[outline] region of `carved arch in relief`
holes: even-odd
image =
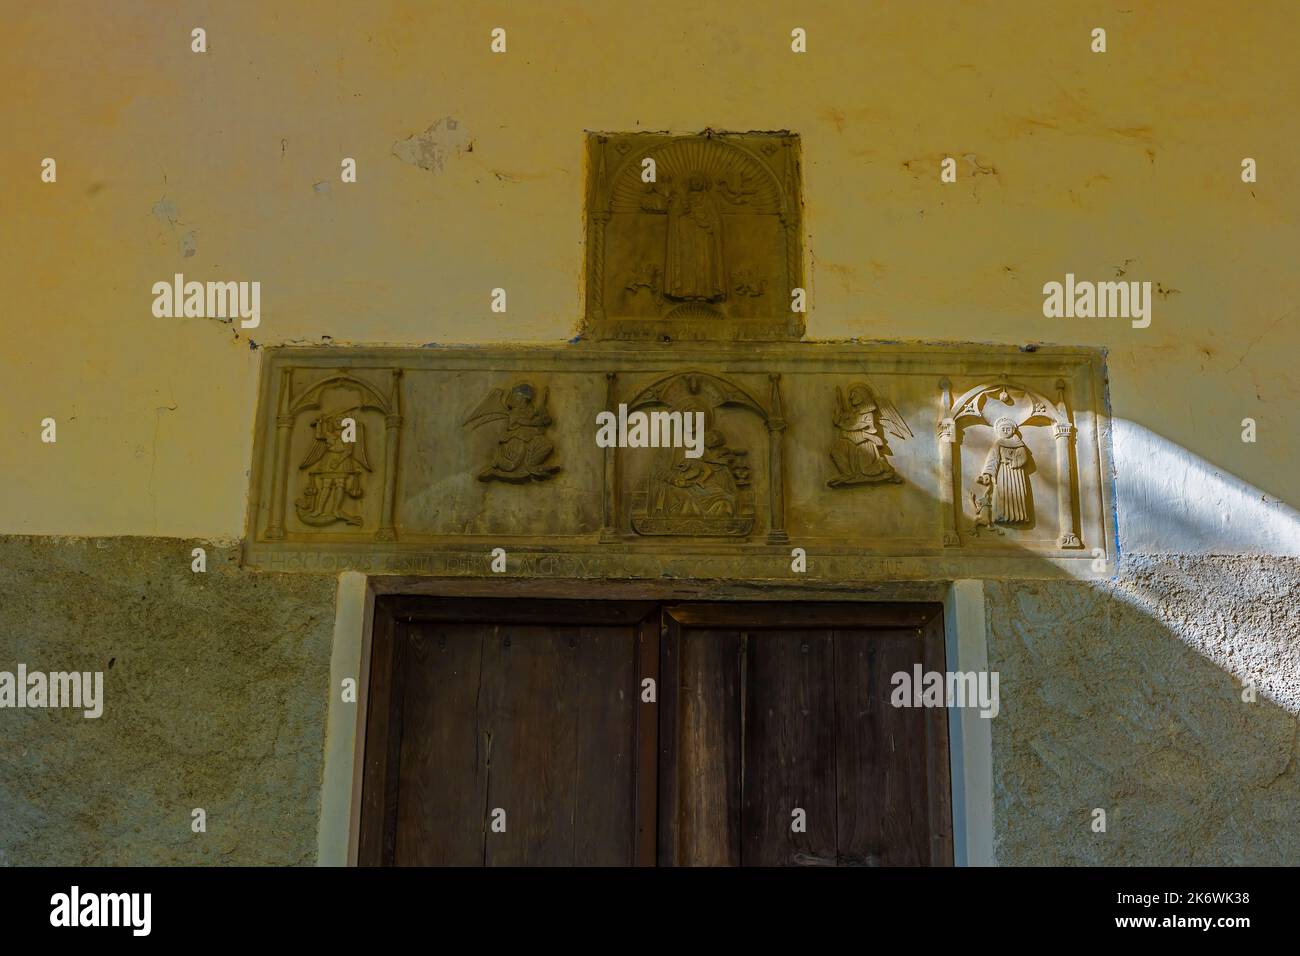
[[[785,426],[778,374],[769,374],[770,400],[766,406],[744,388],[716,374],[700,371],[686,371],[669,375],[640,390],[625,406],[628,414],[658,405],[682,413],[702,413],[705,421],[704,454],[698,459],[689,459],[675,449],[667,466],[651,472],[646,490],[632,493],[631,524],[636,534],[746,538],[755,522],[751,495],[748,490],[750,468],[747,449],[732,448],[712,418],[715,409],[728,406],[746,408],[758,416],[768,431],[767,463],[769,494],[769,519],[768,543],[777,544],[789,541],[784,528],[784,489],[782,439]],[[617,540],[616,516],[619,512],[618,452],[610,447],[606,449],[605,518],[602,540]],[[607,409],[617,415],[616,373],[607,373]]]
[[[401,369],[390,370],[390,390],[387,396],[369,382],[348,372],[332,375],[294,394],[294,367],[287,367],[281,370],[276,421],[276,435],[272,456],[272,484],[269,519],[263,536],[268,540],[281,540],[286,536],[285,517],[290,496],[289,483],[290,447],[295,426],[302,414],[323,409],[322,395],[332,390],[352,390],[362,399],[355,407],[377,411],[384,415],[383,470],[379,528],[373,533],[376,540],[395,540],[396,480],[400,431],[403,419],[401,409]],[[348,463],[348,469],[358,474],[351,482],[331,474],[326,480],[358,490],[363,471],[376,471],[363,450],[355,458],[358,464]],[[315,449],[299,470],[319,466],[328,473],[331,467],[327,461],[321,466],[321,453]],[[360,525],[360,521],[344,519],[344,524]],[[321,521],[318,526],[323,529],[334,523]],[[341,466],[333,470],[341,472],[345,469]],[[318,433],[318,444],[324,439]]]
[[[966,509],[953,506],[965,499],[956,464],[963,434],[967,428],[984,426],[995,429],[994,447],[985,468],[986,479],[970,493],[976,530],[1003,522],[1012,526],[1032,520],[1032,495],[1027,474],[1032,468],[1032,457],[1019,438],[1020,427],[1050,427],[1054,440],[1058,482],[1057,547],[1064,549],[1082,548],[1075,519],[1079,504],[1077,486],[1071,463],[1076,430],[1066,410],[1064,381],[1057,381],[1058,403],[1033,389],[1008,381],[980,384],[951,401],[946,380],[940,384],[944,391],[944,414],[938,425],[943,498],[944,547],[961,545],[955,517]],[[999,480],[1005,469],[1006,481]]]
[[[615,169],[608,192],[599,207],[606,213],[641,211],[646,183],[641,180],[641,161],[647,157],[655,159],[658,177],[685,177],[697,171],[720,178],[740,178],[751,172],[760,180],[753,197],[747,201],[755,213],[786,215],[787,205],[783,185],[770,165],[740,144],[708,136],[667,140],[644,150],[630,149]]]

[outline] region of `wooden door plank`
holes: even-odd
[[[833,636],[827,629],[751,633],[747,643],[744,762],[742,863],[747,866],[835,866],[837,861],[834,714],[835,669]],[[802,811],[802,831],[795,831],[795,811]]]
[[[403,727],[399,756],[399,798],[394,864],[476,866],[483,862],[482,811],[485,785],[476,730],[476,716],[484,642],[491,629],[482,625],[435,622],[411,624],[407,630]]]
[[[680,856],[678,848],[680,824],[677,810],[680,798],[679,777],[679,713],[682,633],[680,624],[666,611],[661,615],[660,636],[659,737],[657,824],[657,861],[660,866],[679,866]]]
[[[574,866],[630,866],[633,862],[633,826],[636,755],[635,722],[637,694],[634,629],[628,626],[608,627],[584,626],[577,632],[577,748],[574,821]]]
[[[740,814],[741,749],[738,702],[740,632],[733,630],[693,629],[684,633],[680,648],[680,676],[677,701],[679,712],[676,778],[678,802],[660,811],[674,813],[677,823],[676,864],[694,866],[737,866],[741,863]]]
[[[942,616],[942,605],[933,603],[827,603],[819,602],[797,603],[780,603],[753,601],[726,603],[707,602],[672,604],[664,610],[685,628],[731,628],[749,631],[768,629],[787,631],[793,629],[888,627],[922,627],[936,616]]]
[[[952,824],[952,814],[948,711],[944,709],[932,709],[927,713],[926,738],[931,866],[952,866],[954,854]],[[923,632],[925,670],[946,671],[946,651],[942,615],[938,615],[922,628]]]
[[[552,600],[533,598],[513,598],[502,600],[476,598],[399,595],[393,598],[396,615],[400,618],[462,622],[475,621],[492,624],[540,624],[609,626],[635,624],[648,615],[657,611],[657,605],[649,601],[587,600]],[[587,594],[592,592],[592,585],[586,585]]]
[[[577,767],[577,632],[549,626],[509,624],[498,627],[498,636],[484,650],[484,703],[488,709],[480,711],[488,759],[486,864],[498,866],[566,865],[573,863]],[[504,811],[505,832],[495,832],[492,819],[496,810]]]
[[[903,671],[912,676],[916,663],[924,666],[923,643],[915,629],[874,632],[870,637],[879,644],[878,665],[872,675],[872,694],[888,717],[872,725],[877,760],[875,766],[883,792],[881,865],[921,866],[930,863],[928,759],[926,752],[926,730],[928,707],[893,707],[889,701],[895,689],[892,676]]]
[[[652,868],[657,861],[659,758],[659,737],[660,697],[664,693],[660,676],[660,617],[655,613],[644,618],[636,627],[637,669],[635,693],[636,772],[634,820],[635,866]],[[655,699],[643,700],[643,683],[651,680]]]

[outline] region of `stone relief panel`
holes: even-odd
[[[1018,539],[1051,540],[1058,549],[1083,548],[1078,531],[1079,504],[1076,495],[1074,440],[1075,429],[1069,419],[1064,380],[1056,381],[1057,401],[1027,387],[1003,381],[975,386],[950,403],[948,388],[943,389],[946,411],[938,428],[944,465],[951,470],[952,496],[963,519],[959,524],[951,513],[946,515],[945,546],[961,546],[964,533],[969,540],[1014,536]]]
[[[635,535],[749,538],[756,525],[755,492],[766,490],[768,540],[783,540],[780,490],[782,486],[780,438],[784,423],[780,418],[779,376],[770,376],[770,402],[761,402],[746,387],[730,379],[697,369],[666,376],[639,390],[625,404],[628,413],[661,408],[682,416],[693,415],[700,422],[702,434],[694,456],[688,448],[622,449],[615,454],[627,463],[629,524]],[[618,496],[622,491],[616,482],[610,492]]]
[[[402,417],[401,370],[375,374],[351,370],[324,371],[307,367],[283,367],[279,373],[278,409],[269,465],[269,499],[262,535],[268,540],[282,540],[307,534],[326,537],[366,535],[380,541],[395,538],[395,487]],[[375,378],[389,380],[382,388]]]
[[[876,394],[868,383],[857,382],[844,389],[836,385],[834,392],[835,400],[832,420],[837,434],[830,447],[830,457],[836,473],[827,482],[828,487],[847,487],[884,482],[902,483],[903,479],[895,470],[889,459],[892,453],[887,443],[886,431],[900,441],[911,438],[912,432],[892,403]]]
[[[508,389],[496,388],[464,419],[465,426],[476,427],[491,422],[502,422],[504,426],[489,463],[477,476],[479,481],[497,480],[518,483],[551,479],[560,469],[559,465],[548,463],[554,451],[554,446],[545,434],[552,422],[548,407],[548,390],[543,388],[539,394],[531,383],[521,381]]]
[[[255,565],[291,553],[368,555],[385,568],[478,566],[429,556],[505,548],[510,552],[576,555],[554,565],[599,575],[659,566],[725,576],[751,565],[769,575],[787,569],[792,545],[817,556],[817,567],[900,567],[914,573],[991,575],[1017,561],[1032,567],[1090,561],[1115,549],[1107,472],[1110,452],[1100,355],[1086,349],[1042,349],[1030,355],[990,346],[749,345],[744,349],[587,344],[580,346],[441,349],[274,349],[267,352],[256,436],[246,560]],[[679,429],[683,441],[636,439],[636,416]],[[619,441],[600,439],[603,419]]]
[[[408,413],[413,425],[404,458],[399,486],[399,530],[406,539],[493,536],[503,543],[520,536],[560,537],[597,532],[601,525],[602,464],[593,440],[592,416],[603,400],[604,382],[599,375],[559,375],[539,364],[521,368],[461,368],[429,373],[407,372]]]
[[[803,333],[803,314],[792,310],[791,290],[803,285],[800,183],[798,137],[790,133],[706,133],[697,135],[631,134],[590,134],[588,143],[587,290],[586,331],[595,338],[674,340],[798,339]]]

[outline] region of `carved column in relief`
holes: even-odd
[[[1060,548],[1078,548],[1082,546],[1075,529],[1072,504],[1072,496],[1069,492],[1070,484],[1070,448],[1075,430],[1072,424],[1060,422],[1051,426],[1056,446],[1057,467],[1062,485],[1058,492],[1058,521],[1060,532],[1057,543]]]
[[[616,448],[612,446],[604,448],[603,520],[599,540],[603,542],[616,541],[618,537],[617,518],[617,495],[618,481]],[[605,409],[617,415],[616,390],[617,373],[611,371],[606,373],[607,388],[605,404]]]
[[[767,539],[769,544],[781,544],[789,541],[784,525],[783,466],[783,437],[787,424],[784,418],[779,383],[781,377],[779,373],[770,373],[769,377],[771,384],[770,414],[767,421],[769,436],[769,454],[770,528]]]
[[[385,480],[382,501],[380,526],[375,535],[376,540],[396,540],[395,518],[396,486],[400,429],[403,421],[401,399],[401,386],[402,369],[393,369],[389,412],[385,418]]]
[[[956,527],[956,517],[954,507],[954,483],[953,464],[958,435],[954,419],[950,417],[942,417],[938,424],[938,435],[941,479],[939,483],[943,536],[942,541],[944,547],[959,547],[961,543]],[[946,416],[951,404],[950,382],[944,378],[940,383],[942,390],[942,407]]]
[[[287,469],[294,416],[291,412],[292,366],[282,369],[279,397],[279,409],[276,419],[277,427],[272,466],[271,514],[265,537],[270,540],[284,539],[284,515],[287,490]]]
[[[1070,462],[1071,448],[1076,430],[1068,420],[1069,415],[1065,400],[1065,381],[1056,382],[1061,418],[1052,428],[1056,446],[1057,468],[1061,488],[1058,494],[1058,515],[1059,537],[1057,543],[1060,548],[1082,548],[1075,524]]]
[[[605,227],[610,218],[609,211],[596,211],[591,216],[591,241],[594,245],[592,252],[593,258],[591,298],[591,314],[594,319],[603,321],[605,317],[604,298],[605,274]]]

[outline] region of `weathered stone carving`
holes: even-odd
[[[485,482],[495,480],[517,483],[547,480],[560,470],[560,466],[546,463],[554,450],[553,445],[545,436],[545,431],[553,423],[547,405],[548,390],[543,388],[539,396],[530,382],[519,382],[508,391],[500,388],[494,389],[464,420],[463,424],[477,427],[490,422],[505,421],[505,428],[498,442],[489,465],[478,474],[478,479]]]
[[[1003,416],[994,422],[995,438],[982,470],[975,480],[977,487],[971,495],[976,517],[975,526],[992,528],[996,525],[1025,525],[1033,522],[1032,492],[1028,477],[1033,468],[1032,457],[1012,419]]]
[[[885,430],[900,440],[912,437],[912,432],[892,403],[876,394],[868,383],[860,382],[849,386],[847,395],[836,385],[833,421],[838,435],[829,449],[837,474],[826,482],[829,487],[840,487],[887,482],[899,483],[903,481],[888,459],[889,451]]]
[[[754,510],[747,450],[728,446],[725,434],[716,426],[715,408],[730,403],[758,406],[746,393],[723,380],[696,373],[673,376],[644,390],[629,406],[629,412],[646,405],[661,404],[686,415],[698,412],[704,416],[704,453],[699,459],[686,458],[686,448],[666,449],[649,477],[646,491],[634,493],[632,527],[641,535],[748,536],[754,525]]]
[[[1113,558],[1110,446],[1103,362],[1096,350],[1045,347],[1031,354],[990,346],[843,345],[796,343],[739,347],[583,343],[579,345],[405,349],[273,348],[264,357],[244,561],[260,567],[289,555],[315,555],[338,568],[365,565],[379,573],[441,566],[419,563],[434,554],[480,554],[506,540],[522,553],[580,555],[586,576],[724,577],[742,573],[756,581],[788,575],[790,541],[816,554],[818,575],[832,568],[934,580],[1025,573],[1092,575],[1095,548]],[[647,414],[697,411],[705,426],[686,450],[600,446],[596,413],[625,406]],[[1010,488],[1015,470],[1024,472],[1024,522]],[[914,418],[929,406],[935,430],[924,437]],[[534,482],[546,482],[545,509],[536,505]],[[342,433],[349,417],[361,428],[349,444]],[[421,414],[404,420],[401,405],[415,401]],[[937,390],[941,371],[960,384]],[[883,398],[913,434],[908,440]],[[892,484],[889,468],[907,480]]]
[[[294,512],[301,523],[318,532],[341,524],[353,529],[365,526],[366,518],[347,507],[364,501],[368,476],[374,472],[366,447],[366,427],[363,420],[365,413],[382,413],[384,423],[382,496],[374,539],[388,542],[396,539],[396,480],[401,424],[401,369],[390,370],[391,383],[387,396],[365,379],[344,370],[325,377],[299,391],[295,386],[295,374],[312,374],[314,369],[280,368],[275,437],[270,459],[271,481],[269,511],[264,536],[268,541],[284,540],[291,530],[286,527],[290,450],[296,425],[305,412],[317,412],[310,422],[313,440],[298,469],[305,473],[302,491],[294,503]],[[332,398],[337,402],[328,412],[322,407]],[[337,395],[349,396],[345,402],[338,401]]]
[[[364,423],[351,416],[359,414],[360,405],[319,415],[311,424],[315,437],[311,449],[298,468],[306,472],[306,480],[301,495],[294,503],[299,520],[314,527],[325,527],[340,521],[355,526],[363,525],[364,517],[344,510],[348,499],[360,499],[364,494],[363,476],[372,471],[367,455]]]
[[[588,329],[600,338],[798,338],[802,333],[802,314],[791,312],[790,290],[803,286],[797,137],[789,134],[722,134],[709,131],[700,135],[625,134],[593,135],[588,143],[591,157],[588,191]],[[653,180],[645,181],[645,160],[653,160]]]
[[[961,433],[970,426],[989,426],[993,434],[991,445],[967,495],[973,520],[970,530],[976,536],[986,529],[1001,534],[1004,529],[1028,529],[1036,524],[1030,476],[1035,472],[1034,458],[1020,431],[1023,426],[1051,426],[1056,446],[1058,525],[1057,548],[1082,548],[1075,525],[1076,502],[1072,477],[1070,444],[1074,431],[1064,412],[1064,382],[1057,382],[1061,408],[1040,394],[1008,383],[980,385],[950,403],[947,380],[942,383],[946,413],[938,425],[943,464],[948,470],[948,481],[955,481],[952,449],[961,445]],[[952,511],[945,511],[944,546],[960,545],[960,537],[952,523]],[[950,505],[951,495],[945,494],[945,507]]]

